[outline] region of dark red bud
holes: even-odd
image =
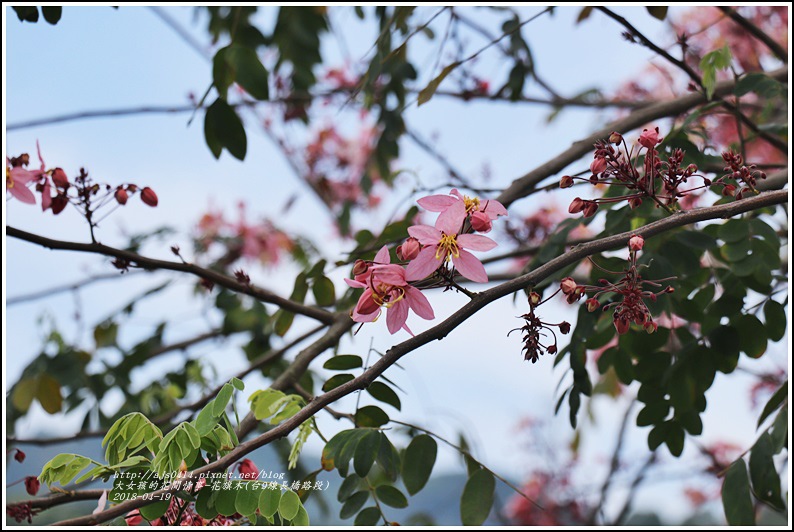
[[[156,207],[158,203],[158,199],[156,194],[152,189],[148,187],[144,187],[141,192],[141,198],[144,203],[152,207]]]
[[[120,187],[116,190],[115,194],[115,198],[120,205],[125,205],[128,199],[128,196],[127,191]]]
[[[58,167],[53,170],[52,175],[52,180],[56,187],[63,188],[68,188],[70,184],[68,178],[66,174],[62,168]]]
[[[24,461],[26,457],[25,453],[21,450],[20,449],[16,449],[14,457],[15,460],[20,463],[24,462]]]
[[[40,483],[37,477],[33,476],[29,476],[25,478],[24,482],[26,490],[29,495],[33,496],[37,495],[40,488]]]

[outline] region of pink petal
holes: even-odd
[[[441,265],[442,259],[436,257],[437,246],[429,246],[422,249],[417,257],[409,263],[406,269],[406,277],[408,281],[421,280],[434,272]]]
[[[430,226],[424,225],[415,225],[408,228],[409,235],[419,240],[420,243],[425,246],[437,244],[441,237],[441,233],[436,229]]]
[[[417,200],[418,204],[425,209],[432,212],[443,212],[458,200],[448,195],[432,195],[430,196],[424,197]]]
[[[448,235],[453,235],[458,233],[466,217],[466,209],[464,203],[461,201],[456,202],[446,210],[440,214],[435,224],[436,229]]]
[[[387,316],[386,320],[388,329],[391,334],[394,334],[400,330],[404,326],[408,316],[409,304],[404,300],[400,300],[387,310]]]
[[[359,281],[347,278],[343,279],[350,287],[355,288],[364,288],[367,286],[363,282],[359,282]]]
[[[481,209],[484,213],[488,215],[491,220],[495,220],[499,216],[507,216],[507,211],[505,207],[499,202],[495,200],[486,200],[484,208]]]
[[[353,317],[354,321],[362,321],[356,318],[356,316],[370,317],[370,316],[379,314],[380,306],[375,301],[373,297],[373,292],[371,288],[367,288],[362,294],[357,303],[353,313]],[[374,319],[365,319],[364,321],[374,321]]]
[[[464,195],[459,192],[456,188],[452,188],[454,189],[451,189],[450,194],[455,196],[461,200],[462,202],[465,198]]]
[[[496,247],[497,243],[490,238],[482,235],[466,234],[462,235],[459,235],[456,240],[461,248],[477,251],[487,251]]]
[[[23,203],[32,204],[36,204],[35,197],[33,192],[21,183],[16,182],[14,187],[7,189],[13,196]]]
[[[435,318],[433,309],[426,297],[421,291],[414,287],[408,286],[406,289],[406,295],[405,297],[409,304],[411,309],[419,316],[427,320],[431,320]]]
[[[37,146],[37,151],[38,157],[40,161],[40,171],[43,172],[45,171],[46,167],[42,157],[40,147],[38,139],[36,142]]]
[[[461,275],[475,282],[487,282],[488,278],[483,265],[475,256],[461,248],[459,257],[453,257],[453,263]]]
[[[46,211],[51,205],[52,201],[52,197],[50,193],[51,189],[49,179],[45,177],[45,182],[41,193],[42,195],[42,200],[41,204],[42,208],[42,211]]]
[[[97,514],[103,511],[104,511],[105,508],[107,504],[107,490],[103,490],[103,492],[98,501],[98,503],[97,507],[93,510],[92,514]]]
[[[373,268],[373,281],[395,286],[404,286],[407,284],[405,271],[401,266],[394,264],[396,265],[389,265],[377,266]]]
[[[384,245],[378,252],[375,257],[374,260],[375,263],[384,264],[390,264],[390,257],[389,252],[387,246]]]

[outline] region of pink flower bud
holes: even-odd
[[[564,175],[561,179],[559,184],[560,188],[568,188],[574,185],[574,181],[573,177],[568,175]]]
[[[259,475],[259,470],[254,463],[254,462],[249,459],[243,459],[238,465],[239,474],[242,479],[255,480]]]
[[[532,291],[529,295],[528,299],[530,306],[534,306],[538,305],[541,301],[541,297],[539,293]]]
[[[120,205],[125,205],[128,199],[128,195],[125,189],[121,187],[120,187],[116,190],[115,194],[115,198]]]
[[[600,305],[599,301],[595,298],[590,298],[586,300],[586,306],[589,312],[593,312],[598,309]]]
[[[636,196],[629,198],[628,202],[630,207],[633,209],[635,209],[641,205],[642,203],[642,198],[637,196]]]
[[[600,174],[607,169],[607,164],[606,160],[602,157],[597,157],[590,163],[590,168],[591,172],[595,175]]]
[[[355,261],[352,273],[353,273],[354,277],[357,277],[364,274],[368,271],[369,267],[367,262],[363,260],[359,259]]]
[[[471,224],[473,229],[478,232],[485,233],[489,232],[492,228],[492,224],[489,217],[485,212],[477,211],[471,214]]]
[[[409,237],[402,245],[398,246],[396,251],[398,258],[407,262],[416,258],[421,250],[421,245],[417,239],[413,237]]]
[[[596,212],[598,208],[598,204],[594,201],[586,201],[582,211],[584,216],[585,217],[589,217],[593,216]]]
[[[562,280],[560,284],[562,292],[567,295],[572,294],[577,290],[577,284],[571,277],[567,277]]]
[[[144,203],[152,207],[156,207],[158,203],[158,199],[156,194],[152,189],[148,187],[144,187],[141,192],[141,198]]]
[[[584,209],[585,205],[585,201],[577,197],[571,203],[568,210],[570,214],[574,214],[580,212]]]
[[[560,332],[563,334],[567,334],[570,332],[571,326],[569,322],[563,321],[559,326]]]
[[[652,130],[644,129],[642,134],[640,135],[639,142],[641,145],[649,149],[653,148],[657,145],[662,142],[663,139],[659,137],[659,128],[657,127]]]
[[[33,476],[25,477],[24,482],[27,493],[32,496],[35,496],[38,492],[40,488],[40,483],[37,477]]]
[[[622,142],[623,138],[621,134],[617,132],[612,132],[609,137],[608,141],[613,144],[619,144]]]
[[[373,297],[369,297],[360,299],[356,309],[358,314],[365,315],[369,315],[377,312],[380,307],[380,303],[376,302]]]
[[[644,244],[644,240],[642,236],[638,235],[633,235],[629,241],[629,247],[631,251],[638,251],[642,250]]]
[[[52,180],[56,187],[63,188],[68,188],[70,184],[65,172],[62,168],[58,167],[53,170],[52,176]]]
[[[24,462],[24,461],[26,457],[25,453],[21,450],[20,449],[16,449],[14,457],[15,460],[20,463]]]

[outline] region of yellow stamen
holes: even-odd
[[[6,167],[6,185],[7,189],[9,189],[14,187],[15,182],[8,167]]]
[[[464,195],[464,203],[466,210],[468,214],[479,210],[480,205],[480,201],[478,197],[470,197]]]
[[[456,238],[457,234],[449,235],[442,233],[442,236],[437,247],[435,258],[438,259],[444,258],[444,260],[448,260],[452,257],[457,258],[460,256],[460,250]]]

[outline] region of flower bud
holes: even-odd
[[[24,461],[26,457],[25,453],[21,450],[20,449],[16,449],[14,456],[15,460],[20,463],[24,462]]]
[[[570,214],[574,214],[582,211],[585,205],[585,201],[577,197],[571,203],[568,210]]]
[[[622,142],[623,138],[621,134],[617,132],[612,132],[609,137],[608,141],[613,144],[619,144]]]
[[[635,209],[641,205],[642,203],[642,198],[638,196],[634,196],[630,198],[629,198],[628,202],[631,209]]]
[[[644,244],[644,240],[642,236],[638,235],[633,235],[630,239],[628,244],[631,251],[635,251],[634,252],[642,250]]]
[[[51,208],[54,215],[56,215],[63,211],[68,203],[68,199],[64,192],[63,194],[59,194],[52,198],[51,204]]]
[[[567,295],[572,294],[576,291],[577,285],[575,281],[571,277],[567,277],[562,280],[560,284],[562,292]]]
[[[477,211],[471,214],[471,225],[474,230],[478,232],[485,233],[489,232],[492,228],[492,223],[488,215],[481,211]]]
[[[593,312],[599,308],[600,308],[600,304],[598,300],[595,298],[588,298],[585,303],[587,308],[589,312]]]
[[[252,460],[248,459],[243,459],[239,464],[239,470],[241,478],[251,480],[258,478],[259,474],[259,470]]]
[[[630,327],[630,321],[622,318],[614,318],[613,322],[618,334],[622,335],[628,332]]]
[[[532,291],[529,295],[528,299],[530,306],[534,306],[538,305],[541,301],[541,296],[539,293]]]
[[[550,354],[554,354],[557,352],[557,348],[556,344],[552,344],[554,345],[550,345],[547,349],[547,352]]]
[[[70,184],[68,178],[66,174],[62,168],[59,167],[54,169],[51,176],[52,180],[56,187],[63,188],[68,188]]]
[[[736,191],[736,186],[730,184],[728,185],[727,185],[723,188],[722,195],[727,196],[734,196]]]
[[[560,332],[563,334],[567,334],[571,331],[571,326],[569,322],[563,321],[559,326]]]
[[[657,331],[657,325],[652,321],[648,321],[644,323],[643,327],[646,332],[646,333],[651,334]]]
[[[120,205],[125,205],[128,199],[128,195],[125,189],[121,187],[119,187],[114,194],[115,198]]]
[[[158,199],[156,194],[152,189],[148,187],[144,187],[141,192],[141,198],[144,203],[152,207],[156,207],[158,203]]]
[[[401,260],[408,261],[415,259],[418,255],[421,249],[421,245],[417,239],[413,237],[409,237],[403,244],[397,247],[396,254]]]
[[[590,171],[595,175],[600,174],[607,169],[607,164],[606,160],[602,157],[597,157],[590,163]]]
[[[582,211],[584,216],[585,217],[589,217],[593,216],[596,212],[598,208],[598,204],[594,201],[586,201]]]
[[[564,175],[561,179],[559,184],[560,188],[568,188],[572,186],[573,186],[574,182],[573,177],[569,175]]]
[[[659,128],[657,127],[652,130],[644,129],[642,134],[640,135],[639,142],[641,145],[649,149],[654,148],[657,144],[661,143],[663,139],[659,137]]]
[[[352,273],[353,273],[354,277],[357,277],[364,274],[368,271],[369,267],[367,262],[363,260],[359,259],[355,261]]]
[[[40,487],[40,483],[37,477],[33,476],[25,477],[24,482],[26,490],[29,495],[34,496],[38,493]]]

